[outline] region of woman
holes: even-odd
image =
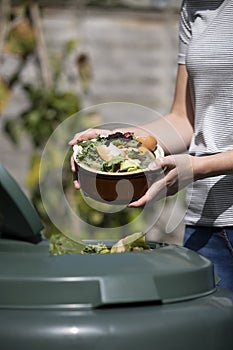
[[[220,278],[219,285],[233,290],[233,122],[233,0],[184,0],[181,7],[179,40],[180,39],[176,85],[174,100],[170,113],[159,120],[145,126],[158,138],[166,150],[167,155],[151,164],[151,169],[166,168],[166,172],[164,178],[154,183],[146,194],[137,201],[130,204],[131,208],[141,206],[149,201],[161,199],[166,189],[166,196],[173,195],[183,187],[187,187],[187,201],[188,207],[185,219],[186,225],[184,239],[185,246],[196,251],[210,259],[214,264],[216,273]],[[82,133],[76,134],[70,142],[70,146],[83,139],[93,137],[96,131],[92,129]],[[167,137],[172,129],[176,130],[173,138]],[[74,186],[79,189],[78,180],[74,180]],[[183,153],[188,147],[189,153]],[[71,169],[75,171],[74,162]]]

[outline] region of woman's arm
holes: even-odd
[[[233,175],[233,150],[229,150],[229,151],[222,152],[218,154],[207,156],[197,157],[193,157],[193,162],[192,160],[193,166],[194,180],[197,180],[202,179],[207,177],[211,177],[221,175]]]
[[[193,111],[188,85],[188,76],[185,65],[178,65],[176,82],[174,98],[171,110],[171,112],[158,120],[145,125],[144,124],[144,128],[148,130],[154,134],[154,136],[158,138],[159,142],[166,151],[166,153],[173,154],[181,153],[188,150],[187,149],[189,146],[193,132],[194,116]]]

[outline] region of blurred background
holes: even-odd
[[[0,138],[1,162],[15,178],[38,210],[46,225],[45,234],[48,238],[59,233],[47,216],[41,201],[38,183],[40,160],[46,142],[57,126],[70,116],[88,107],[108,102],[122,102],[138,104],[155,110],[162,115],[170,111],[173,96],[177,63],[179,11],[181,0],[61,0],[22,1],[1,0],[0,25]],[[76,204],[78,210],[94,228],[89,232],[83,232],[82,237],[100,238],[102,234],[96,228],[116,227],[116,237],[124,235],[118,228],[124,223],[138,215],[138,209],[125,210],[112,218],[102,212],[89,207],[74,190],[72,184],[68,161],[65,165],[63,188]],[[149,233],[149,238],[156,240],[179,244],[182,242],[183,228],[182,218],[185,210],[184,194],[180,193],[177,197],[168,199],[160,219]],[[101,121],[101,116],[93,113],[84,121],[80,121],[80,129],[98,125]],[[172,212],[173,216],[169,229],[165,226]],[[172,211],[176,202],[176,214]]]

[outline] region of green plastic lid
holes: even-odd
[[[213,267],[208,260],[194,252],[182,247],[170,245],[150,251],[106,254],[79,254],[50,256],[49,247],[45,242],[36,245],[20,242],[22,244],[10,244],[1,240],[0,245],[0,266],[4,266],[0,273],[0,308],[61,308],[74,309],[108,307],[115,307],[121,305],[156,304],[184,301],[207,295],[215,290]]]
[[[0,233],[2,237],[14,238],[36,243],[40,241],[41,237],[40,232],[44,227],[39,215],[24,193],[23,192],[18,184],[2,164],[0,164]]]

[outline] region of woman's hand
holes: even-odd
[[[156,160],[151,163],[149,167],[150,167],[151,171],[155,171],[164,169],[164,175],[153,183],[144,196],[143,196],[138,200],[129,204],[129,207],[140,207],[153,200],[157,201],[161,199],[175,194],[186,186],[194,181],[193,170],[193,163],[194,157],[187,154],[183,154],[181,155],[170,155]]]
[[[69,145],[72,146],[73,146],[82,141],[94,138],[99,134],[106,136],[107,136],[112,133],[112,131],[104,129],[93,129],[91,128],[75,134],[73,138],[69,141]],[[74,186],[76,189],[80,189],[80,185],[78,181],[78,167],[72,155],[70,161],[71,170],[73,173],[73,180]]]
[[[103,129],[96,129],[90,128],[75,134],[73,138],[69,141],[69,145],[72,146],[78,143],[79,142],[86,140],[91,139],[96,137],[96,135],[100,134],[104,136],[108,136],[110,134],[114,132],[109,130]]]

